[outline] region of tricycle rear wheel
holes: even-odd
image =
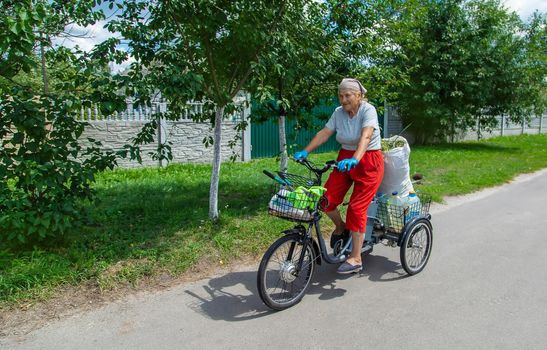
[[[400,248],[400,257],[401,263],[405,271],[410,275],[414,275],[420,272],[425,268],[431,253],[433,239],[431,222],[424,218],[422,218],[413,223],[406,231],[407,231]]]

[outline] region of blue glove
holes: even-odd
[[[348,158],[350,159],[345,159],[338,162],[337,165],[338,170],[342,172],[346,171],[350,171],[353,167],[358,166],[356,165],[360,162],[357,159],[353,158]]]
[[[303,151],[296,152],[293,157],[295,160],[306,159],[309,153],[305,150],[301,150]]]

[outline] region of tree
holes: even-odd
[[[289,12],[286,16],[294,16],[281,30],[272,46],[273,50],[261,58],[260,70],[256,74],[252,82],[254,86],[255,97],[259,103],[252,113],[258,116],[257,120],[276,119],[279,127],[279,140],[281,161],[280,166],[280,171],[286,171],[288,166],[287,153],[286,118],[290,117],[299,120],[299,124],[303,127],[307,127],[310,121],[311,110],[322,100],[326,100],[332,98],[336,83],[342,73],[340,67],[344,60],[341,49],[341,42],[336,40],[336,36],[328,32],[328,7],[324,4],[312,3],[306,5],[305,10]]]
[[[84,25],[96,22],[103,14],[92,10],[96,1],[1,1],[0,5],[4,11],[0,19],[0,120],[0,138],[2,145],[0,152],[0,240],[20,243],[31,243],[60,235],[85,216],[81,202],[93,198],[92,185],[95,173],[115,165],[117,155],[112,152],[101,152],[99,143],[93,143],[88,147],[81,146],[78,140],[85,126],[74,118],[82,106],[89,106],[95,102],[107,102],[110,110],[124,105],[123,101],[108,89],[111,81],[110,74],[97,65],[97,61],[82,52],[73,52],[63,47],[55,48],[51,46],[51,38],[63,31],[66,24],[74,22]],[[70,79],[64,79],[61,75],[50,81],[49,68],[57,66],[67,67],[71,74]],[[37,71],[41,73],[41,83],[21,78],[26,74]]]
[[[472,115],[466,122],[466,126],[473,127],[476,122],[483,128],[489,129],[498,125],[498,116],[505,114],[512,122],[523,122],[529,119],[533,112],[542,113],[546,102],[541,99],[539,93],[544,85],[543,79],[546,75],[545,60],[542,65],[535,55],[534,32],[541,26],[537,20],[528,27],[522,22],[516,14],[507,12],[501,5],[498,0],[475,0],[465,3],[468,21],[471,25],[472,63],[470,70],[476,74],[473,80],[482,91],[471,96],[470,100],[476,108],[472,111]],[[522,34],[528,31],[527,36]]]
[[[531,17],[528,23],[524,24],[523,30],[525,33],[524,39],[523,61],[520,71],[524,78],[520,80],[520,84],[517,89],[520,103],[515,107],[522,110],[519,112],[527,115],[533,113],[537,115],[542,115],[547,107],[547,91],[546,87],[547,67],[547,14],[535,12]]]
[[[342,1],[328,1],[331,7],[330,28],[342,44],[342,50],[346,58],[343,64],[345,68],[345,73],[359,78],[365,87],[369,89],[368,96],[372,99],[381,100],[388,100],[394,97],[393,88],[406,85],[407,81],[404,68],[393,63],[398,60],[402,60],[405,53],[402,49],[402,42],[410,43],[416,40],[414,34],[409,27],[420,8],[417,4],[418,0],[380,0],[372,1],[344,0]]]
[[[336,87],[341,78],[349,76],[359,77],[370,88],[372,97],[389,98],[390,86],[400,84],[403,79],[397,66],[390,63],[401,53],[395,48],[401,34],[401,17],[398,12],[403,5],[409,7],[409,2],[389,1],[348,1],[332,0],[326,2],[310,4],[304,14],[291,22],[300,24],[283,31],[284,36],[279,36],[279,41],[274,44],[275,53],[264,59],[261,72],[255,77],[254,82],[257,86],[257,98],[259,105],[253,112],[260,120],[275,118],[279,126],[280,149],[281,159],[280,170],[284,171],[287,167],[285,124],[286,118],[297,119],[299,127],[307,128],[311,126],[312,109],[323,101],[330,101],[336,94]]]
[[[519,35],[521,27],[518,17],[504,9],[498,0],[427,0],[422,3],[424,10],[415,20],[412,30],[418,34],[418,42],[402,44],[406,59],[396,62],[409,74],[409,85],[399,90],[397,103],[404,124],[410,125],[417,142],[429,142],[448,138],[453,141],[458,134],[476,126],[478,122],[485,127],[495,125],[499,114],[507,114],[510,120],[517,122],[526,118],[525,110],[529,104],[521,91],[525,91],[526,81],[531,76],[524,74],[527,58],[524,41]]]
[[[468,42],[466,37],[468,24],[465,20],[460,1],[424,1],[426,12],[424,16],[416,18],[413,30],[419,34],[419,42],[404,46],[406,60],[397,62],[408,70],[410,79],[409,84],[399,95],[397,103],[404,123],[411,124],[417,141],[422,142],[429,138],[441,137],[446,133],[455,134],[455,117],[467,114],[469,105],[465,100],[469,97],[467,79],[468,72],[465,66],[471,51],[463,44]]]
[[[110,25],[111,30],[119,30],[128,41],[131,52],[138,61],[132,67],[134,73],[130,83],[141,88],[141,97],[155,88],[170,101],[170,106],[174,113],[168,117],[174,117],[176,112],[182,109],[191,98],[203,99],[214,112],[211,118],[214,129],[213,147],[214,153],[210,188],[209,217],[215,221],[219,219],[218,202],[218,188],[221,160],[220,146],[223,117],[236,109],[235,96],[248,85],[250,79],[261,63],[261,57],[270,52],[277,36],[292,17],[288,15],[302,10],[304,4],[312,1],[248,1],[238,0],[166,1],[154,3],[133,0],[126,2],[124,12],[119,20]],[[149,82],[146,89],[139,81]],[[144,18],[143,13],[149,14]]]

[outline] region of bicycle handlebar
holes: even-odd
[[[321,179],[323,174],[332,168],[337,168],[337,162],[333,160],[327,161],[322,168],[317,167],[315,164],[306,159],[297,159],[291,158],[296,162],[304,166],[315,175],[316,179],[315,184],[319,185],[322,181]],[[294,186],[293,182],[282,172],[277,172],[277,174],[272,173],[267,170],[263,170],[264,174],[275,181],[279,184],[287,187],[291,190],[293,190]]]
[[[286,185],[290,187],[292,187],[292,185],[289,180],[280,174],[280,176],[275,175],[270,172],[266,170],[263,170],[263,173],[275,181],[282,185]]]
[[[263,170],[263,173],[272,179],[278,182],[280,182],[275,175],[270,172],[266,170]]]
[[[320,176],[327,171],[332,168],[336,168],[337,164],[336,160],[331,160],[326,162],[324,167],[320,168],[316,167],[315,165],[305,158],[301,159],[294,159],[294,161],[298,163],[303,165],[318,176]]]

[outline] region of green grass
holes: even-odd
[[[429,146],[413,147],[411,154],[411,171],[422,173],[425,177],[423,189],[434,196],[434,200],[441,201],[443,196],[470,193],[486,187],[490,187],[504,183],[510,180],[518,174],[532,172],[547,167],[547,135],[526,135],[515,137],[500,137],[480,142],[470,142]]]
[[[75,285],[85,282],[95,284],[105,291],[125,284],[136,285],[141,281],[166,273],[175,276],[184,272],[202,260],[210,264],[226,264],[247,256],[259,256],[280,232],[292,224],[267,215],[266,208],[270,195],[269,190],[270,180],[261,173],[262,169],[275,169],[279,166],[274,159],[263,159],[245,163],[226,163],[222,165],[219,204],[222,219],[215,226],[207,220],[210,165],[173,165],[160,169],[118,170],[101,174],[96,185],[98,200],[90,205],[91,222],[83,228],[67,235],[63,241],[51,243],[49,247],[36,247],[32,252],[14,252],[0,246],[0,306],[47,299],[64,285]],[[506,182],[518,174],[530,172],[547,167],[547,135],[493,138],[487,141],[412,147],[411,172],[420,172],[425,176],[422,191],[431,193],[436,201],[441,201],[443,196],[467,193]],[[312,154],[312,160],[319,162],[335,158],[335,153]],[[291,171],[301,171],[296,163],[291,163]],[[329,223],[325,220],[325,231],[331,230]]]

